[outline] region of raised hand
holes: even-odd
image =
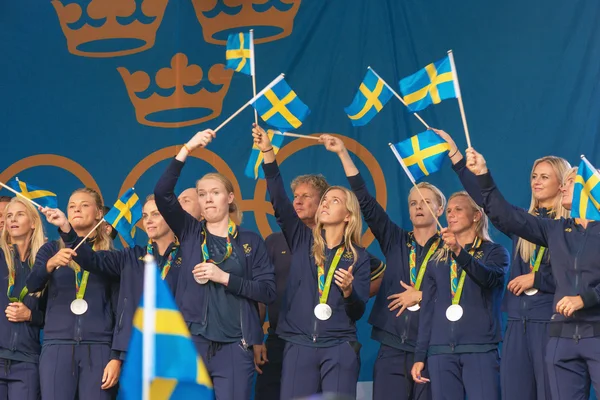
[[[473,174],[478,175],[482,175],[488,172],[486,162],[483,156],[472,148],[468,148],[466,151],[467,160],[466,163],[467,167]]]
[[[334,136],[326,134],[322,134],[319,139],[319,142],[323,143],[326,149],[334,153],[339,154],[346,149],[345,145],[342,140]]]
[[[253,125],[252,134],[254,143],[260,151],[264,152],[271,150],[273,147],[268,135],[263,128],[254,123]]]

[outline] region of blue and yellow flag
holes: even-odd
[[[104,220],[115,228],[131,248],[135,245],[134,238],[136,229],[135,224],[142,218],[142,205],[139,198],[132,187],[119,199],[105,216]]]
[[[56,194],[33,185],[25,183],[17,178],[8,182],[8,186],[29,199],[37,203],[42,207],[57,208],[57,196]]]
[[[374,71],[369,68],[350,106],[343,108],[350,119],[353,126],[362,126],[367,124],[382,109],[392,96],[392,92],[385,83]]]
[[[430,64],[417,72],[399,81],[401,92],[409,110],[415,112],[424,109],[432,104],[437,104],[446,99],[452,98],[456,98],[460,91],[456,90],[454,73],[452,69],[452,64],[449,56]]]
[[[268,124],[282,130],[288,130],[295,129],[301,126],[306,117],[310,114],[309,108],[300,99],[283,78],[272,87],[266,91],[251,104],[257,111],[261,118]]]
[[[431,130],[428,130],[403,141],[392,145],[401,158],[414,180],[418,180],[423,177],[439,171],[450,148],[449,144]]]
[[[265,179],[264,172],[261,166],[263,162],[264,155],[260,149],[254,144],[252,148],[250,157],[247,165],[245,169],[245,175],[250,178],[257,179]],[[267,133],[272,145],[275,155],[277,154],[283,143],[285,136],[277,132],[276,134],[274,130],[267,130]]]
[[[212,384],[207,369],[198,355],[186,324],[165,281],[161,279],[158,273],[150,274],[146,273],[145,276],[155,281],[155,306],[150,308],[153,312],[155,323],[153,332],[148,333],[154,336],[152,343],[153,360],[146,360],[144,356],[144,298],[142,298],[134,316],[132,333],[120,383],[122,393],[125,400],[142,400],[143,388],[143,365],[149,362],[153,365],[150,382],[150,392],[152,400],[185,399],[214,399]],[[156,262],[146,264],[146,268],[152,267],[156,268]]]
[[[582,218],[596,221],[600,221],[600,175],[594,167],[589,162],[586,158],[582,156],[582,160],[578,169],[574,185],[572,201],[571,217],[576,218]]]
[[[250,33],[239,33],[229,34],[226,47],[226,69],[232,69],[238,72],[253,76],[254,74],[254,50],[252,34]]]

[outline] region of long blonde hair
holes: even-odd
[[[322,235],[323,224],[319,218],[322,201],[326,194],[332,190],[337,189],[345,193],[346,199],[345,205],[347,210],[350,214],[349,220],[346,224],[344,231],[344,235],[343,242],[346,249],[350,249],[353,255],[353,261],[352,266],[354,266],[358,259],[358,253],[354,245],[360,245],[362,229],[362,219],[359,202],[355,194],[347,188],[340,186],[330,186],[323,194],[315,219],[316,224],[313,229],[313,239],[312,254],[317,265],[321,265],[325,263],[326,259],[325,254],[325,241]]]
[[[43,226],[40,215],[34,206],[29,202],[18,197],[14,197],[10,201],[6,209],[15,203],[19,203],[24,206],[28,217],[34,226],[33,232],[28,245],[28,252],[29,250],[28,260],[30,268],[34,264],[37,253],[46,241]],[[15,271],[15,265],[12,247],[13,244],[7,228],[8,223],[6,221],[0,237],[0,247],[3,251],[8,269],[11,274]],[[19,256],[23,257],[24,253]]]
[[[240,209],[238,205],[236,200],[232,182],[228,178],[222,174],[217,172],[212,172],[206,174],[196,182],[196,190],[200,181],[206,179],[213,179],[221,182],[224,186],[228,194],[234,194],[234,199],[229,205],[229,214],[231,218],[236,225],[241,225],[243,218],[243,213]]]
[[[537,166],[543,162],[550,164],[560,185],[562,185],[564,174],[571,169],[571,167],[568,161],[560,157],[552,156],[546,156],[536,160],[533,165],[530,176],[530,181]],[[516,247],[516,253],[519,253],[523,261],[529,263],[536,245],[521,238],[519,238]],[[561,194],[559,190],[554,198],[552,209],[554,210],[554,219],[568,218],[570,214],[561,204]],[[539,202],[534,198],[533,191],[528,212],[533,215],[536,215],[536,210],[539,206]]]
[[[112,250],[115,248],[112,240],[101,223],[95,230],[94,242],[93,246],[94,250]],[[84,193],[90,195],[94,200],[95,205],[99,211],[103,214],[104,210],[102,200],[99,194],[94,189],[88,188],[79,188],[72,192],[71,196],[77,193]],[[61,237],[58,242],[58,248],[61,249],[65,247],[64,242]],[[77,266],[73,260],[68,264],[72,269],[77,270]],[[95,221],[99,222],[100,220]]]

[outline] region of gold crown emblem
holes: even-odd
[[[161,23],[168,0],[144,0],[138,5],[135,0],[92,0],[86,7],[76,3],[63,4],[61,0],[53,0],[52,3],[57,13],[61,27],[66,38],[69,52],[76,55],[90,57],[107,57],[122,56],[137,53],[153,47],[157,31]]]
[[[176,53],[171,60],[171,67],[162,68],[157,72],[153,86],[148,74],[142,70],[132,73],[122,66],[117,69],[124,81],[129,96],[135,110],[137,120],[142,124],[155,127],[170,128],[186,127],[207,121],[217,117],[221,114],[223,101],[229,87],[234,70],[226,70],[223,64],[216,64],[211,67],[208,73],[208,82],[203,81],[203,71],[199,65],[188,65],[188,57],[182,53]],[[206,86],[216,88],[207,90]]]
[[[254,42],[258,44],[277,40],[289,36],[293,29],[294,19],[300,6],[301,0],[192,0],[198,20],[202,26],[205,42],[216,44],[226,44],[228,34],[254,28]]]
[[[245,254],[250,254],[252,250],[251,246],[248,244],[243,244],[243,247]]]

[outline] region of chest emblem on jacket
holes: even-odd
[[[474,258],[478,260],[482,259],[484,254],[483,255],[483,251],[478,251],[474,254]]]
[[[565,232],[572,232],[572,228],[565,228]]]
[[[243,248],[246,255],[250,254],[252,250],[251,246],[248,244],[243,244]]]
[[[344,261],[353,261],[354,257],[352,252],[348,251],[346,251],[345,253],[344,251],[343,257],[342,255]]]

